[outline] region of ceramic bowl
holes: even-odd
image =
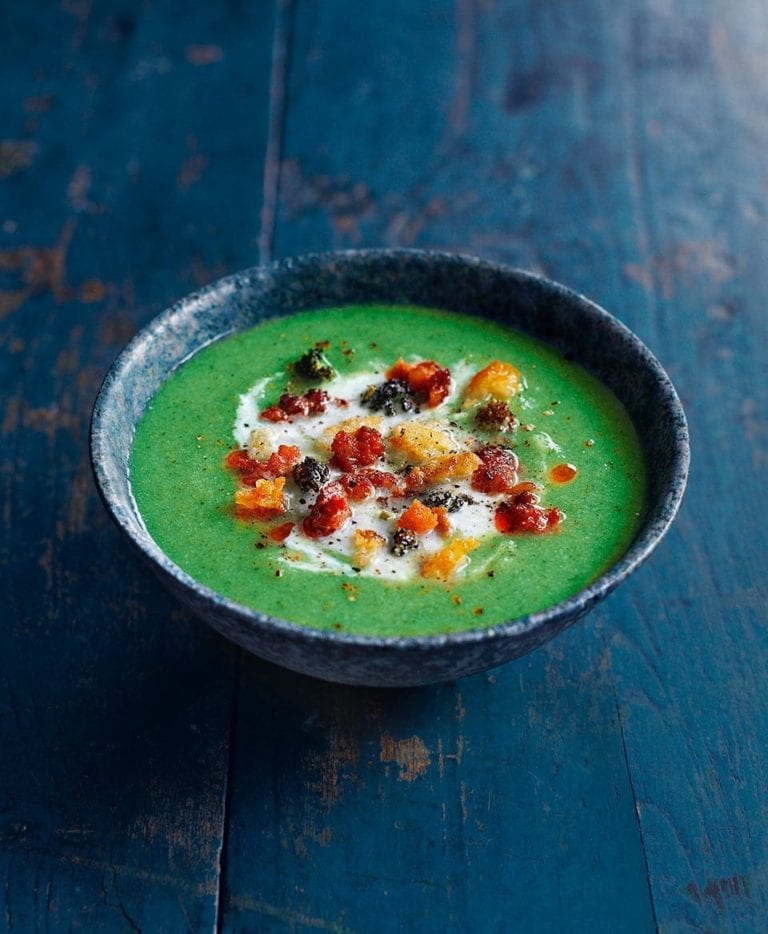
[[[535,275],[465,256],[419,251],[375,250],[334,253],[291,258],[229,276],[178,302],[153,320],[127,347],[109,370],[94,406],[91,436],[92,464],[98,488],[112,518],[178,598],[224,636],[257,655],[285,667],[331,681],[375,686],[405,686],[450,680],[504,663],[532,651],[583,616],[644,561],[663,537],[678,510],[686,482],[689,459],[688,429],[680,401],[665,371],[638,338],[602,308],[562,286]],[[250,328],[265,318],[323,307],[366,302],[416,304],[486,317],[528,333],[556,347],[602,380],[623,402],[638,431],[647,462],[649,480],[647,516],[631,547],[620,561],[587,588],[549,609],[486,628],[438,636],[401,638],[367,637],[310,628],[250,610],[197,583],[161,551],[144,527],[131,493],[128,466],[134,430],[150,398],[176,367],[197,350],[224,334]]]

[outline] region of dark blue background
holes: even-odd
[[[0,446],[2,483],[0,625],[0,925],[11,930],[604,931],[761,930],[768,910],[765,494],[768,255],[768,13],[762,0],[545,0],[294,0],[191,3],[117,0],[6,1],[0,8]],[[91,485],[86,442],[90,407],[105,370],[125,342],[165,304],[222,274],[274,257],[331,247],[393,245],[458,249],[543,272],[599,300],[642,336],[669,369],[690,416],[694,462],[688,497],[673,531],[642,571],[575,629],[524,660],[450,686],[403,692],[358,690],[312,682],[242,655],[171,603],[110,524]]]

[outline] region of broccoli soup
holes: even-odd
[[[130,465],[132,492],[148,530],[169,557],[199,582],[246,606],[299,624],[369,635],[422,635],[485,627],[553,605],[591,583],[626,551],[639,525],[644,504],[645,472],[638,439],[623,406],[598,380],[539,341],[486,320],[413,306],[350,306],[273,319],[207,346],[182,365],[154,396],[137,429]]]

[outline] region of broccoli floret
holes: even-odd
[[[395,412],[395,403],[399,402],[402,412],[409,412],[414,406],[414,400],[412,390],[404,380],[393,379],[385,382],[378,386],[369,386],[361,396],[361,403],[374,411],[381,411],[388,416],[393,416]]]
[[[313,347],[301,356],[294,365],[294,372],[300,377],[311,382],[319,382],[328,381],[336,377],[336,372],[331,364],[319,348]]]

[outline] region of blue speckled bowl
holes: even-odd
[[[449,680],[501,664],[529,652],[570,626],[625,579],[654,549],[671,524],[683,496],[689,464],[688,431],[680,401],[666,373],[642,342],[608,313],[580,295],[541,277],[469,257],[420,251],[376,250],[313,255],[289,259],[227,277],[188,297],[162,313],[130,343],[108,372],[94,407],[91,436],[91,458],[98,488],[112,517],[178,598],[225,636],[259,656],[289,668],[328,680],[362,685],[405,686]],[[149,400],[173,369],[202,346],[227,333],[247,329],[267,318],[315,308],[367,302],[417,304],[484,316],[532,334],[565,352],[607,384],[625,405],[639,432],[649,471],[649,504],[644,524],[626,555],[588,588],[549,609],[488,628],[440,636],[401,638],[379,638],[316,630],[252,611],[197,583],[162,552],[145,530],[130,490],[128,464],[135,428]]]

